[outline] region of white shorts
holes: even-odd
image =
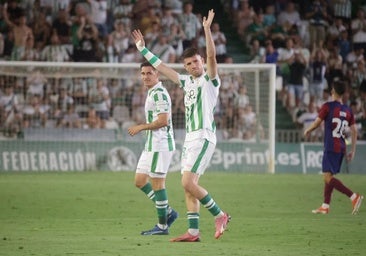
[[[165,178],[167,174],[171,161],[174,151],[159,152],[155,152],[143,151],[138,162],[136,170],[136,173],[146,174],[150,176],[150,177]]]
[[[210,142],[206,139],[198,139],[200,140],[185,141],[183,146],[182,153],[182,166],[181,172],[188,171],[195,173],[199,175],[203,175],[209,164],[215,150],[215,143]]]

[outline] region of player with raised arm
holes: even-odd
[[[309,136],[311,132],[317,128],[324,120],[324,151],[322,163],[322,168],[324,183],[324,199],[323,203],[318,209],[312,210],[313,213],[318,214],[328,214],[333,189],[335,189],[349,197],[352,203],[352,214],[357,214],[363,199],[362,195],[353,192],[338,179],[333,176],[340,172],[342,161],[346,153],[345,133],[349,127],[351,134],[351,149],[346,156],[347,161],[351,161],[354,157],[356,149],[357,133],[354,116],[351,109],[346,105],[342,103],[342,96],[346,90],[344,82],[338,81],[334,81],[331,91],[332,100],[323,104],[316,119],[304,132],[304,136]]]
[[[159,79],[159,73],[150,63],[146,62],[141,64],[140,69],[141,78],[145,87],[148,89],[147,96],[145,103],[145,109],[146,123],[132,126],[128,128],[128,132],[132,137],[142,131],[146,131],[147,137],[144,150],[141,155],[136,169],[135,180],[135,185],[145,193],[151,200],[155,202],[158,218],[158,224],[154,226],[151,230],[142,231],[140,235],[166,235],[170,233],[168,229],[179,215],[168,205],[168,198],[165,183],[167,174],[175,148],[175,144],[172,121],[171,100],[170,95]]]
[[[187,210],[188,230],[185,234],[171,240],[173,242],[193,242],[200,241],[199,222],[199,212],[201,203],[215,218],[215,226],[216,230],[214,236],[217,240],[223,234],[231,217],[221,209],[205,188],[199,185],[199,178],[205,171],[215,150],[216,142],[216,129],[214,119],[214,111],[217,101],[221,82],[218,75],[215,46],[211,34],[211,26],[215,13],[211,8],[208,13],[208,17],[203,17],[203,26],[206,42],[206,72],[204,68],[204,60],[195,48],[189,48],[184,51],[182,55],[184,67],[189,74],[187,75],[180,74],[166,65],[156,56],[146,48],[142,33],[138,30],[133,30],[132,35],[137,48],[141,53],[156,69],[182,88],[184,91],[185,119],[186,134],[182,152],[182,183],[185,193],[185,198]]]

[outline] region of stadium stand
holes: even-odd
[[[359,139],[366,139],[366,75],[365,58],[366,34],[363,30],[366,26],[366,6],[362,0],[351,1],[319,0],[308,1],[300,0],[289,1],[217,0],[191,1],[193,8],[193,12],[199,20],[212,8],[216,10],[215,20],[220,25],[218,32],[226,37],[226,52],[220,56],[220,62],[233,63],[275,63],[278,68],[278,80],[276,129],[287,135],[278,137],[294,137],[302,129],[298,125],[297,118],[307,107],[310,102],[315,102],[318,108],[326,99],[334,79],[342,79],[348,86],[346,102],[353,106],[359,131]],[[185,0],[130,0],[110,1],[80,0],[61,1],[58,5],[48,5],[53,1],[41,1],[33,5],[33,1],[9,0],[0,4],[2,13],[0,20],[0,60],[45,61],[142,62],[141,56],[135,49],[129,35],[131,29],[138,27],[144,29],[149,47],[156,46],[158,37],[170,35],[169,42],[173,47],[176,55],[173,59],[178,62],[184,39],[184,29],[180,26]],[[0,76],[0,117],[2,133],[11,138],[23,133],[24,129],[79,126],[78,122],[62,121],[68,111],[67,121],[74,117],[73,111],[80,114],[83,120],[82,127],[89,121],[88,127],[110,128],[123,125],[123,120],[119,118],[115,104],[128,106],[130,122],[139,121],[141,117],[132,105],[141,100],[141,96],[123,81],[93,81],[89,79],[60,84],[55,81],[47,81],[37,73],[30,75],[31,79],[21,81],[10,76]],[[298,101],[288,88],[294,83],[295,65],[301,62],[305,64],[302,83],[303,94]],[[315,95],[311,89],[319,77],[325,93]],[[192,42],[204,53],[204,47],[199,32]],[[313,16],[318,7],[327,11],[327,16]],[[318,76],[314,75],[317,65],[323,65],[324,69]],[[35,117],[33,110],[42,105],[43,112]],[[319,52],[324,55],[323,64],[314,57]],[[86,120],[88,114],[93,115],[92,104],[97,116]],[[110,95],[109,99],[102,100],[101,95]],[[322,33],[313,33],[314,29],[322,29]],[[27,135],[37,133],[32,130],[27,130]],[[76,109],[67,108],[71,103]],[[18,99],[12,98],[15,93]],[[234,127],[223,127],[228,130]],[[100,4],[100,8],[96,8],[96,4]]]

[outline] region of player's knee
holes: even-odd
[[[141,188],[147,183],[145,181],[137,180],[135,180],[135,185],[137,188]]]
[[[186,179],[182,179],[182,187],[183,187],[185,191],[189,192],[193,191],[196,185],[192,180]]]
[[[331,173],[326,172],[325,174],[324,172],[323,178],[324,182],[328,184],[329,184],[332,178],[333,177]]]
[[[142,187],[139,183],[135,182],[135,187],[140,188]]]

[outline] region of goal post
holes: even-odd
[[[219,73],[223,74],[227,73],[232,74],[232,72],[241,74],[243,77],[243,83],[247,88],[249,97],[257,118],[261,122],[257,122],[257,131],[255,143],[264,143],[267,151],[266,155],[267,159],[267,168],[266,172],[271,173],[275,173],[275,126],[276,104],[276,66],[272,64],[219,64]],[[263,139],[261,136],[262,128],[265,134]],[[262,127],[258,127],[259,124]]]
[[[127,126],[143,120],[143,105],[139,102],[141,84],[139,72],[140,63],[101,63],[0,61],[0,95],[4,95],[7,87],[12,87],[17,99],[17,110],[10,115],[2,113],[3,121],[0,128],[0,148],[3,153],[0,160],[3,170],[12,169],[49,170],[88,170],[99,169],[122,170],[133,168],[144,140],[143,135],[132,138],[125,132]],[[215,115],[218,143],[210,168],[217,170],[275,173],[275,125],[276,73],[275,64],[218,64],[218,71],[222,83]],[[183,103],[183,91],[162,75],[161,79],[171,95],[173,104],[173,124],[178,144],[182,142],[184,135],[184,109],[180,108]],[[110,103],[109,118],[102,127],[93,128],[93,124],[88,118],[89,112],[103,100],[98,93],[98,81],[102,81],[109,91]],[[65,123],[62,119],[67,111],[60,100],[62,88],[73,100],[74,111],[81,117],[78,124]],[[247,98],[252,112],[249,116],[241,105],[245,103]],[[168,64],[178,71],[184,73],[183,64]],[[35,115],[32,104],[38,104],[43,111]],[[177,154],[174,168],[179,169],[179,158]],[[256,120],[254,129],[249,124],[253,118]],[[85,96],[80,96],[79,89],[84,91]],[[32,147],[39,153],[32,155]],[[240,95],[243,87],[245,96]],[[52,152],[47,147],[55,148]],[[117,147],[121,143],[124,147]],[[102,152],[108,152],[107,156]],[[42,96],[38,97],[39,92]]]

